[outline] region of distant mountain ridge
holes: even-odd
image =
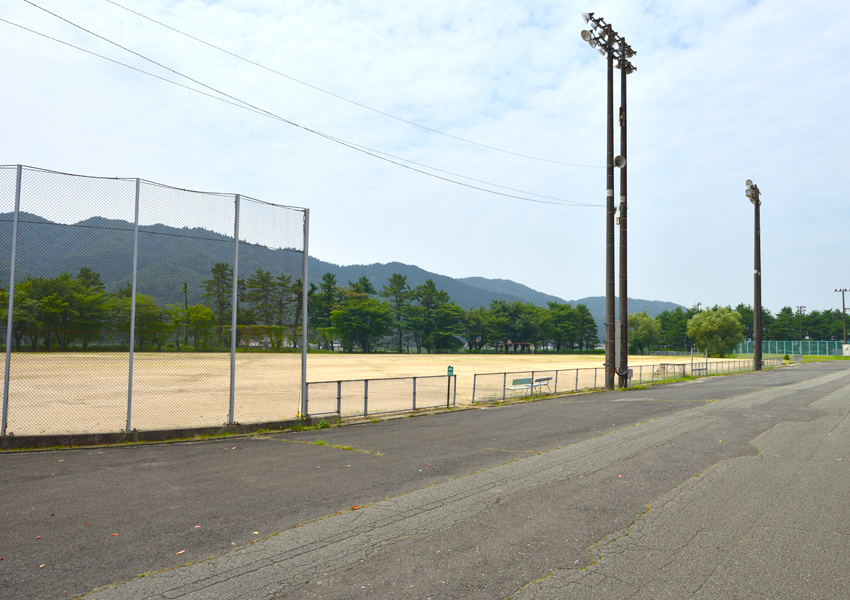
[[[64,271],[74,275],[84,266],[99,272],[108,291],[115,291],[131,279],[133,223],[94,217],[71,226],[54,223],[36,215],[20,213],[18,260],[16,266],[17,280],[29,276],[55,277]],[[145,227],[139,238],[138,291],[153,296],[160,305],[183,303],[182,289],[185,281],[190,304],[201,302],[203,280],[210,278],[210,269],[217,262],[231,262],[233,258],[233,238],[201,228],[176,228],[159,224]],[[340,288],[365,275],[379,291],[395,272],[405,276],[409,285],[415,287],[430,279],[465,310],[490,304],[494,300],[509,302],[521,301],[541,306],[554,302],[586,305],[599,326],[601,340],[606,301],[600,296],[568,301],[509,280],[478,277],[454,278],[427,271],[416,266],[397,262],[342,266],[310,256],[308,266],[310,283],[318,283],[326,272],[334,274]],[[275,275],[284,274],[300,279],[302,254],[290,249],[276,249],[240,244],[239,276],[248,278],[259,268],[270,271]],[[0,283],[9,279],[12,229],[12,213],[0,213]],[[651,317],[665,310],[674,310],[681,305],[670,302],[629,299],[629,313],[647,310]]]

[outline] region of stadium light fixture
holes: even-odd
[[[582,13],[583,20],[591,27],[581,31],[581,38],[607,60],[607,130],[606,191],[606,300],[605,333],[605,388],[614,390],[614,374],[619,375],[619,387],[628,387],[628,310],[627,287],[626,170],[626,76],[636,70],[629,60],[637,53],[614,31],[612,26],[592,13]],[[620,227],[620,355],[616,357],[615,300],[614,272],[615,268],[614,247],[615,213],[614,198],[614,167],[620,169],[621,190],[618,223]],[[613,68],[621,70],[620,155],[614,157],[613,90]]]
[[[846,318],[845,292],[850,291],[850,289],[846,288],[836,288],[833,292],[841,292],[842,296],[842,306],[843,328],[843,344],[847,344]]]
[[[797,306],[798,313],[800,318],[800,339],[801,343],[802,343],[803,337],[802,319],[808,307],[804,306]],[[801,355],[802,353],[802,344],[800,350]]]

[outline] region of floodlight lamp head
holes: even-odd
[[[626,166],[626,158],[620,155],[618,155],[618,156],[614,158],[613,165],[614,167],[618,168],[622,168]]]
[[[589,43],[594,39],[593,35],[590,31],[586,30],[582,30],[581,32],[581,36],[583,40]]]
[[[752,187],[753,185],[753,181],[751,179],[747,179],[746,182],[747,187]]]
[[[603,58],[607,58],[607,55],[605,51],[602,47],[597,46],[596,49],[603,57]]]
[[[590,22],[592,18],[594,13],[589,13],[583,12],[582,15],[583,18],[586,24]]]

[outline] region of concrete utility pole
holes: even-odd
[[[605,389],[614,389],[614,378],[617,368],[617,359],[615,349],[615,295],[614,274],[615,266],[614,243],[615,214],[614,199],[614,167],[623,168],[626,162],[623,156],[614,157],[613,90],[613,72],[615,54],[617,58],[617,68],[623,68],[623,82],[627,73],[635,70],[627,59],[635,54],[616,33],[610,24],[606,24],[601,17],[594,17],[594,13],[583,13],[584,21],[590,25],[593,30],[582,30],[581,37],[593,47],[607,60],[607,126],[606,139],[607,143],[606,166],[606,306],[605,339]]]

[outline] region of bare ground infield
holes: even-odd
[[[17,435],[117,432],[126,428],[129,372],[128,354],[110,353],[16,353],[12,355],[9,389],[8,432]],[[229,421],[230,354],[135,353],[131,428],[141,430],[217,426]],[[457,404],[468,404],[472,399],[473,374],[542,371],[560,369],[590,369],[581,373],[580,387],[592,387],[594,368],[602,367],[602,355],[547,355],[308,354],[308,382],[409,377],[444,376],[451,364],[457,377]],[[270,422],[295,417],[300,408],[300,354],[238,353],[236,357],[235,400],[235,422]],[[386,412],[410,409],[411,383],[407,382],[374,382],[370,391],[370,412]],[[447,386],[438,380],[424,380],[419,383],[420,406],[441,403]],[[316,396],[311,414],[336,412],[336,387],[332,384]],[[362,382],[345,389],[349,399],[343,406],[343,414],[362,410]],[[687,357],[630,356],[631,366],[690,361]],[[489,380],[479,379],[479,400],[486,385],[501,390],[502,378],[498,376]]]

